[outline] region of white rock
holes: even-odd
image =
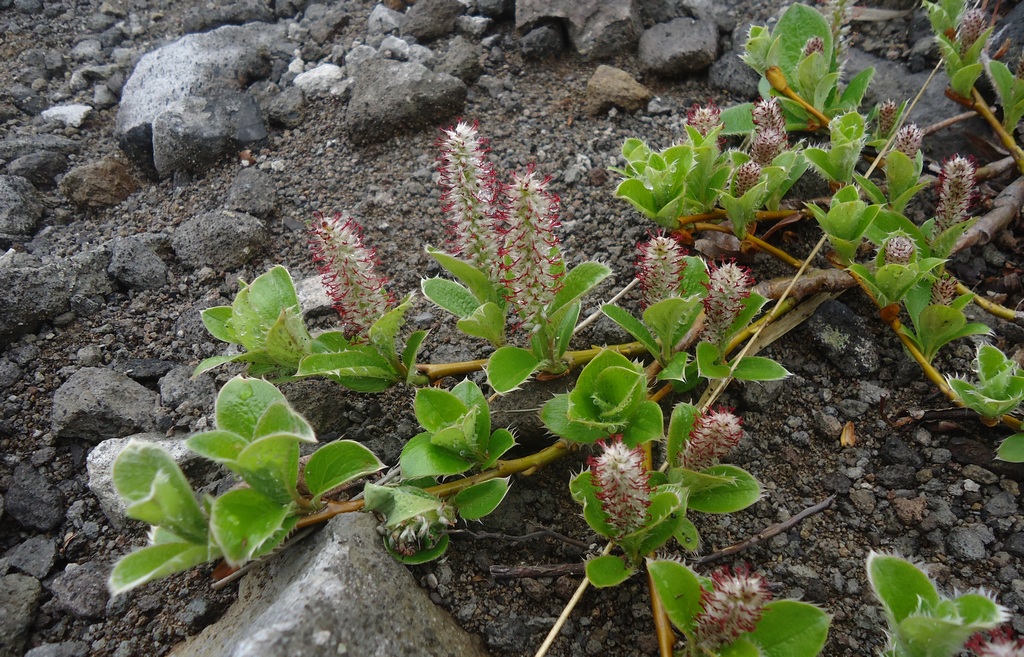
[[[49,108],[43,111],[41,115],[44,120],[60,122],[67,126],[76,127],[80,127],[85,118],[93,109],[91,106],[83,104],[68,104]]]
[[[308,96],[326,95],[331,94],[339,95],[340,91],[335,93],[334,88],[342,83],[345,78],[344,68],[334,64],[324,63],[315,68],[297,75],[294,81],[295,86],[299,88]]]

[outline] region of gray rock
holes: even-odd
[[[699,73],[710,67],[718,56],[718,28],[713,22],[697,20],[690,18],[679,18],[667,23],[659,24],[643,32],[639,44],[639,57],[646,70],[664,77],[675,77]]]
[[[1020,532],[1016,532],[1010,535],[1003,544],[1003,549],[1007,552],[1018,557],[1024,557],[1024,531]]]
[[[296,282],[296,291],[300,305],[306,318],[323,316],[333,312],[332,301],[325,291],[320,275],[314,275]]]
[[[99,501],[101,510],[115,528],[122,529],[128,520],[125,514],[125,505],[114,487],[111,473],[114,460],[131,441],[152,443],[166,450],[187,475],[198,478],[209,470],[210,462],[197,456],[186,447],[182,439],[168,439],[161,433],[136,434],[125,438],[116,438],[103,441],[94,447],[87,456],[88,487]]]
[[[348,22],[349,18],[346,6],[342,4],[317,4],[309,4],[305,11],[300,25],[307,30],[314,41],[318,44],[322,45],[333,39]]]
[[[218,2],[206,3],[202,6],[186,11],[182,20],[184,31],[189,32],[202,32],[226,25],[242,25],[247,23],[258,22],[270,23],[274,21],[275,15],[263,0],[234,0],[227,2]]]
[[[293,46],[285,40],[286,28],[284,24],[252,23],[244,26],[226,26],[206,33],[189,35],[149,53],[141,58],[123,88],[115,128],[115,135],[122,149],[143,168],[155,173],[153,134],[153,121],[176,103],[190,97],[217,98],[227,91],[239,91],[258,79],[267,77],[271,70],[269,57],[276,53],[290,58]]]
[[[374,530],[375,520],[366,514],[346,514],[333,519],[321,532],[289,549],[287,558],[266,560],[241,581],[238,600],[221,619],[177,648],[175,657],[239,657],[246,655],[293,657],[334,654],[433,657],[473,657],[485,654],[415,583],[411,573],[388,556]],[[305,609],[315,599],[318,613],[296,613],[296,609]]]
[[[286,128],[295,128],[302,124],[304,118],[303,113],[305,105],[305,99],[301,90],[295,87],[289,87],[280,93],[272,97],[264,107],[264,112],[269,123],[274,126]]]
[[[42,111],[40,115],[43,120],[53,122],[64,126],[77,128],[81,126],[84,121],[93,110],[90,105],[80,104],[70,104],[51,107]]]
[[[365,62],[380,58],[376,49],[370,46],[361,44],[352,48],[345,56],[345,62],[346,70],[350,76],[356,76]]]
[[[277,215],[278,211],[275,180],[269,173],[255,168],[250,167],[241,170],[235,177],[228,190],[225,203],[227,209],[246,213],[261,219],[267,219]]]
[[[281,18],[292,17],[303,11],[308,4],[308,0],[274,0],[273,3],[275,16]]]
[[[1002,60],[1013,72],[1024,53],[1024,7],[1018,4],[996,24],[991,43],[996,44],[1001,44],[1008,40],[1010,45]]]
[[[54,595],[57,606],[77,618],[88,619],[98,619],[104,617],[109,594],[106,583],[110,568],[92,562],[81,565],[71,564],[48,585]]]
[[[742,61],[737,52],[731,51],[719,58],[711,65],[708,76],[708,82],[714,89],[722,89],[743,99],[753,99],[759,96],[758,86],[760,79],[759,74]]]
[[[626,72],[620,69],[601,64],[587,82],[586,99],[587,110],[592,114],[597,114],[605,112],[610,108],[615,107],[630,113],[643,109],[653,97],[653,93],[646,87],[638,82]]]
[[[66,137],[48,134],[11,137],[0,140],[0,159],[9,161],[39,151],[52,151],[67,154],[76,153],[78,149],[77,143]]]
[[[561,30],[557,25],[545,24],[532,29],[518,39],[518,45],[520,50],[525,57],[533,59],[540,59],[557,55],[565,49],[565,39]]]
[[[99,161],[74,167],[63,178],[60,185],[60,190],[63,195],[75,204],[81,207],[93,209],[116,206],[137,190],[137,186],[128,169],[124,164],[112,158],[104,158]]]
[[[516,28],[521,31],[528,29],[539,23],[561,18],[566,21],[569,39],[578,53],[585,59],[594,60],[610,58],[625,52],[634,51],[642,31],[642,24],[636,0],[519,0],[516,4]]]
[[[1008,517],[1017,512],[1017,502],[1014,496],[1010,493],[1006,491],[1000,491],[985,503],[984,508],[985,513],[990,517],[1001,518]]]
[[[384,58],[393,59],[399,61],[408,61],[410,52],[410,43],[403,39],[392,35],[385,36],[377,50]]]
[[[458,78],[442,73],[435,73],[420,64],[373,59],[362,64],[355,75],[346,120],[349,136],[356,144],[383,141],[400,132],[440,123],[461,111],[466,97],[466,87]]]
[[[951,555],[966,561],[979,561],[986,558],[986,545],[994,540],[990,530],[983,525],[976,524],[955,527],[950,530],[946,538],[946,543]]]
[[[492,20],[486,17],[480,16],[468,16],[464,15],[456,18],[455,24],[458,31],[462,34],[478,39],[482,37],[492,25]]]
[[[323,63],[316,67],[300,74],[295,77],[293,84],[307,96],[318,97],[316,96],[341,95],[342,84],[345,79],[345,70],[337,65],[329,63]]]
[[[5,95],[17,109],[26,114],[34,116],[40,114],[47,106],[47,101],[29,87],[19,83],[11,84]]]
[[[645,25],[651,25],[668,22],[679,17],[693,16],[687,8],[687,0],[638,0],[640,14]]]
[[[737,17],[735,11],[729,11],[736,8],[728,3],[711,0],[678,0],[681,12],[678,16],[691,16],[699,20],[706,20],[714,22],[722,32],[731,32],[737,25]],[[668,0],[671,5],[676,0]]]
[[[456,36],[451,41],[445,54],[434,68],[436,72],[450,75],[459,79],[468,84],[473,83],[483,72],[483,66],[481,62],[484,55],[484,51],[461,36]]]
[[[156,394],[128,377],[105,368],[83,368],[71,376],[54,394],[52,417],[53,431],[58,438],[81,439],[96,443],[107,438],[119,437],[155,428],[155,418],[158,401]]]
[[[235,269],[249,260],[264,245],[267,234],[264,224],[257,218],[245,213],[228,210],[216,210],[185,221],[175,231],[171,240],[176,257],[185,264],[195,269],[209,267],[219,270]]]
[[[150,290],[162,288],[167,282],[168,267],[153,250],[144,238],[133,236],[124,238],[116,238],[110,242],[111,258],[107,273],[126,287],[142,290]]]
[[[178,171],[190,173],[201,173],[223,158],[236,154],[240,150],[264,143],[268,136],[258,104],[253,96],[233,90],[227,90],[205,97],[191,96],[170,105],[152,120],[153,164],[158,177],[167,177]]]
[[[56,559],[56,546],[53,540],[42,536],[34,536],[19,544],[7,552],[6,557],[10,565],[15,569],[38,579],[44,579],[53,567]]]
[[[496,19],[512,15],[515,10],[515,0],[477,0],[477,10],[481,15]]]
[[[22,377],[23,373],[22,369],[15,362],[3,357],[0,361],[0,391],[5,390],[11,387]]]
[[[458,0],[420,0],[407,10],[405,17],[400,29],[402,35],[412,36],[421,41],[428,41],[447,36],[454,31],[456,18],[464,12],[464,5]]]
[[[396,32],[400,30],[405,18],[404,14],[393,10],[387,7],[383,4],[377,4],[370,13],[367,23],[367,32],[370,36]]]
[[[15,175],[2,175],[0,179],[0,233],[4,233],[16,235],[30,235],[34,233],[38,222],[43,213],[43,206],[30,181],[25,178]]]
[[[839,301],[828,301],[820,306],[818,310],[805,324],[812,340],[824,353],[826,357],[834,366],[848,375],[864,376],[875,373],[880,365],[878,345],[870,339],[871,334],[862,318]]]
[[[110,257],[105,248],[76,255],[69,259],[48,258],[44,260],[25,253],[11,253],[0,256],[0,280],[6,281],[0,288],[0,343],[36,329],[41,322],[52,319],[65,312],[76,302],[112,292],[113,287],[106,272]]]
[[[160,379],[159,384],[161,403],[165,408],[181,410],[183,405],[203,409],[212,409],[217,392],[213,379],[207,374],[200,375],[198,378],[192,379],[193,368],[189,366],[180,366],[172,369]]]
[[[22,654],[29,628],[36,611],[42,591],[39,581],[26,575],[11,574],[0,578],[0,654],[11,657]]]
[[[66,156],[60,153],[51,151],[39,151],[17,158],[7,164],[7,172],[13,176],[23,177],[37,187],[48,188],[52,187],[56,184],[55,179],[68,168],[68,160]]]
[[[29,465],[23,463],[16,468],[10,486],[5,495],[5,512],[24,528],[45,531],[52,531],[59,527],[64,518],[65,508],[63,497],[57,488],[44,476]]]
[[[68,642],[42,644],[25,653],[25,657],[86,657],[89,653],[89,644],[82,641],[66,641]]]

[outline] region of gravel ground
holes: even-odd
[[[316,211],[346,211],[360,219],[396,294],[417,290],[419,278],[439,273],[422,248],[445,240],[433,168],[435,132],[428,130],[360,148],[347,143],[340,128],[341,100],[310,100],[298,128],[272,130],[268,146],[255,153],[256,166],[272,175],[275,212],[263,250],[245,265],[232,271],[194,270],[177,261],[166,245],[177,225],[220,206],[243,166],[229,161],[198,177],[153,182],[133,169],[139,190],[113,209],[80,211],[54,189],[41,189],[45,215],[33,239],[14,246],[30,253],[69,257],[116,238],[150,232],[169,271],[167,284],[153,291],[117,288],[93,311],[66,314],[0,348],[19,373],[0,399],[0,489],[8,496],[28,464],[65,518],[43,532],[6,515],[0,528],[0,575],[22,572],[12,564],[27,544],[55,554],[35,578],[42,584],[24,648],[64,642],[89,655],[164,655],[179,641],[213,622],[233,599],[234,590],[210,591],[208,566],[150,585],[93,610],[75,608],[62,584],[77,566],[103,570],[144,538],[140,526],[113,527],[88,489],[85,462],[91,443],[56,439],[50,422],[53,393],[80,367],[91,365],[125,371],[157,363],[191,367],[222,348],[202,330],[197,310],[233,299],[239,279],[249,280],[280,262],[298,279],[313,274],[303,223]],[[744,416],[746,436],[730,460],[748,469],[765,484],[765,498],[746,511],[724,518],[698,517],[705,555],[729,546],[834,495],[833,506],[737,556],[767,576],[777,597],[802,597],[834,614],[826,655],[872,655],[884,642],[881,615],[865,582],[864,560],[870,550],[891,550],[923,560],[946,590],[988,586],[1012,612],[1016,630],[1024,633],[1024,525],[1018,493],[1023,470],[990,460],[997,434],[974,422],[893,425],[909,411],[946,406],[864,299],[852,291],[840,300],[864,320],[861,335],[878,354],[879,366],[865,374],[827,359],[818,341],[827,326],[800,326],[766,352],[795,374],[784,383],[732,387],[722,401]],[[522,171],[528,164],[553,177],[552,187],[562,198],[563,243],[570,261],[605,261],[617,274],[588,300],[590,312],[631,278],[635,244],[653,228],[613,195],[616,179],[609,173],[625,137],[640,136],[662,147],[678,137],[688,106],[714,96],[723,105],[733,102],[698,77],[677,82],[646,78],[633,55],[611,61],[650,87],[668,112],[606,113],[594,118],[583,111],[586,84],[596,65],[568,54],[541,62],[523,60],[515,47],[511,23],[498,23],[488,34],[501,34],[483,67],[509,91],[500,101],[478,85],[472,86],[462,115],[479,121],[499,168]],[[568,495],[566,482],[583,465],[576,456],[516,482],[504,506],[469,531],[491,536],[457,535],[445,560],[413,569],[433,598],[498,656],[532,654],[579,581],[578,575],[505,580],[490,576],[491,565],[577,564],[595,541]],[[646,590],[637,579],[613,590],[588,593],[553,646],[550,655],[656,655]],[[0,9],[0,90],[20,81],[28,49],[42,46],[67,54],[88,35],[107,29],[99,2],[46,2],[39,13]],[[367,396],[339,391],[333,431],[369,443],[384,460],[394,461],[403,441],[416,433],[407,390]],[[74,140],[73,165],[120,155],[112,135],[116,106],[93,112],[79,128],[57,128],[24,114],[5,117],[0,137],[53,132]],[[961,258],[959,266],[1002,295],[1008,307],[1019,304],[1020,225],[995,244]],[[202,2],[135,3],[129,7],[140,28],[129,43],[146,50],[183,34],[182,19]],[[486,352],[458,337],[445,314],[420,301],[413,312],[420,327],[432,329],[422,360],[433,362],[479,357]],[[912,56],[911,19],[856,27],[853,42],[893,60]],[[204,426],[211,411],[208,401],[170,409],[163,429],[177,436]],[[346,48],[362,37],[372,3],[352,1],[348,24],[333,39]],[[796,224],[778,238],[791,254],[806,254],[817,237],[817,227]],[[966,372],[974,347],[963,340],[943,352],[937,363],[942,372]],[[625,341],[626,336],[602,319],[578,338],[580,346]],[[730,3],[739,22],[767,18],[775,8],[768,3]],[[1021,328],[993,322],[996,344],[1011,352],[1023,341]],[[784,273],[777,263],[759,254],[749,262],[759,280]],[[38,89],[43,98],[66,101],[62,75]],[[840,447],[839,432],[847,421],[856,423],[856,446]],[[514,539],[539,529],[555,532],[539,538]],[[985,191],[992,194],[1008,182],[996,179]]]

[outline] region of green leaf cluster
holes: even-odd
[[[235,567],[269,552],[286,538],[302,514],[320,507],[320,497],[329,490],[384,467],[370,451],[355,442],[342,440],[328,444],[314,453],[306,463],[304,477],[308,495],[299,493],[299,444],[317,442],[312,428],[273,385],[262,380],[235,377],[219,391],[215,408],[217,429],[194,435],[185,442],[190,450],[232,470],[248,485],[216,497],[205,496],[202,507],[177,464],[167,452],[151,444],[131,442],[118,456],[113,465],[113,485],[126,503],[127,516],[151,524],[150,545],[125,556],[114,568],[110,578],[110,589],[117,594],[156,579],[222,556]]]
[[[885,164],[886,189],[884,192],[876,185],[865,177],[857,174],[855,178],[868,197],[876,204],[887,205],[890,210],[896,213],[902,213],[910,201],[922,190],[928,186],[928,182],[920,182],[923,165],[923,154],[919,151],[913,159],[899,151],[893,150],[886,153]]]
[[[403,449],[400,461],[404,478],[415,479],[460,474],[473,468],[488,469],[494,466],[499,458],[515,444],[512,434],[504,427],[491,432],[491,421],[487,400],[475,382],[465,380],[449,391],[430,387],[417,390],[414,403],[416,417],[425,431],[412,438]]]
[[[948,597],[940,593],[927,575],[911,562],[896,556],[872,552],[867,559],[867,570],[869,583],[882,605],[889,627],[890,644],[883,654],[892,657],[952,657],[962,650],[966,641],[975,633],[996,627],[1007,619],[1006,611],[986,594],[972,592]]]
[[[824,611],[811,604],[789,599],[768,602],[764,605],[762,615],[755,628],[719,649],[718,654],[724,657],[756,656],[775,657],[813,657],[821,652],[827,639],[831,619]],[[672,624],[686,637],[689,654],[695,654],[697,619],[704,610],[701,604],[703,590],[712,590],[713,581],[699,576],[685,564],[669,560],[651,560],[646,564],[649,574],[667,615]]]
[[[807,207],[818,222],[836,253],[842,263],[848,265],[853,261],[868,229],[881,209],[879,205],[870,205],[860,200],[856,187],[850,185],[840,189],[833,195],[828,212],[811,203]]]
[[[940,0],[934,3],[925,0],[922,5],[927,9],[929,17],[945,66],[945,70],[950,82],[949,87],[961,97],[971,98],[974,85],[983,72],[982,55],[993,28],[987,28],[969,49],[963,49],[958,32],[967,4],[964,0]]]
[[[988,65],[988,74],[999,97],[1003,115],[1002,124],[1005,130],[1012,135],[1024,114],[1024,79],[1017,78],[1007,65],[997,60],[989,60]]]
[[[503,346],[506,339],[506,325],[507,303],[500,289],[483,271],[471,264],[444,252],[428,247],[426,252],[457,281],[439,277],[424,279],[421,283],[421,288],[425,296],[439,307],[458,317],[457,328],[468,335],[486,340],[496,348]]]
[[[982,417],[995,419],[1016,409],[1024,400],[1024,376],[1019,365],[997,348],[991,345],[983,345],[978,348],[974,363],[977,382],[972,383],[960,378],[948,378],[949,386],[965,406],[979,413]]]
[[[972,301],[974,294],[964,294],[959,296],[948,305],[931,302],[933,282],[923,281],[908,292],[904,300],[904,304],[914,328],[902,325],[900,330],[909,337],[927,362],[931,362],[942,347],[957,339],[977,335],[987,335],[992,332],[987,325],[977,322],[969,322],[963,309]]]
[[[804,154],[816,171],[829,182],[838,185],[847,185],[853,182],[856,167],[867,138],[863,116],[858,112],[853,110],[832,119],[829,125],[830,135],[829,149],[825,150],[819,147],[806,148]]]

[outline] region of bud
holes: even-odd
[[[899,105],[893,100],[889,99],[879,105],[877,114],[878,130],[879,135],[883,137],[888,137],[891,133],[899,117]]]
[[[687,114],[687,124],[693,127],[699,133],[705,137],[714,129],[722,126],[720,109],[713,101],[709,101],[707,105],[703,106],[694,103]]]
[[[705,284],[708,291],[703,301],[705,313],[705,323],[700,338],[717,344],[729,337],[726,333],[744,306],[744,302],[750,295],[750,287],[753,281],[748,269],[730,261],[717,266],[712,263],[709,267],[709,281]]]
[[[752,112],[752,116],[755,126],[762,129],[773,129],[785,134],[786,130],[786,126],[785,121],[781,107],[777,99],[773,97],[772,98],[759,100],[754,105]]]
[[[740,197],[756,185],[760,180],[762,167],[756,162],[751,160],[736,168],[733,175],[733,196]]]
[[[920,150],[923,139],[923,132],[918,128],[916,124],[908,124],[900,128],[897,133],[893,143],[893,149],[902,153],[914,160]]]
[[[958,40],[960,44],[960,54],[963,55],[974,45],[986,29],[986,18],[983,11],[979,9],[969,9],[964,12],[957,35]]]
[[[712,574],[712,588],[701,590],[702,613],[696,619],[696,640],[705,651],[717,654],[719,648],[730,643],[743,634],[754,630],[762,616],[764,605],[772,599],[766,582],[762,577],[743,566],[732,571],[726,566]]]
[[[649,482],[650,473],[644,466],[644,453],[642,447],[629,448],[621,441],[621,435],[610,436],[608,441],[597,441],[603,453],[588,460],[591,471],[591,480],[597,491],[596,495],[610,524],[621,536],[631,533],[644,526],[650,501],[651,488]]]
[[[944,230],[965,219],[974,199],[975,167],[970,160],[961,156],[954,156],[944,163],[938,182],[938,192],[939,200],[936,209],[936,227],[938,231]]]
[[[772,128],[766,128],[756,132],[750,148],[750,153],[752,160],[761,166],[770,166],[772,162],[788,145],[785,131],[781,132]]]
[[[443,209],[454,254],[462,257],[477,268],[489,273],[493,282],[497,282],[499,233],[498,228],[502,219],[501,186],[493,167],[486,157],[486,143],[477,136],[477,125],[460,122],[455,127],[443,130],[444,136],[437,141],[440,152],[438,160]]]
[[[814,53],[818,53],[824,55],[824,40],[819,36],[813,36],[808,39],[805,44],[802,53],[804,57],[808,57]]]
[[[454,525],[456,521],[456,513],[453,507],[447,503],[443,503],[435,510],[414,516],[386,528],[385,535],[388,545],[393,551],[406,557],[411,556],[424,549],[430,549],[434,547],[443,535],[446,530]]]
[[[1008,627],[1002,627],[989,632],[988,638],[982,633],[975,634],[967,643],[965,647],[978,657],[1024,657],[1024,638],[1014,638],[1012,630]]]
[[[933,283],[931,293],[931,303],[940,305],[949,306],[957,296],[957,280],[948,274],[944,274]]]
[[[651,240],[638,245],[639,256],[637,261],[638,277],[643,295],[644,306],[649,306],[668,298],[679,296],[685,265],[685,251],[676,239],[662,235],[655,235]]]
[[[697,471],[702,470],[714,464],[736,446],[743,436],[742,420],[728,409],[719,408],[700,415],[695,421],[684,450],[679,460],[680,467]]]
[[[509,225],[500,252],[502,275],[508,297],[513,304],[524,328],[534,330],[543,321],[545,309],[561,288],[565,265],[555,231],[560,225],[558,220],[559,198],[547,191],[548,179],[540,179],[531,168],[524,176],[513,175],[513,181],[506,190]]]
[[[313,261],[317,263],[325,289],[341,319],[346,337],[352,337],[364,334],[374,322],[386,312],[393,301],[392,295],[383,288],[387,280],[376,273],[377,260],[374,251],[364,246],[361,238],[362,228],[350,218],[343,219],[341,213],[336,213],[330,218],[316,212],[310,228],[311,232],[310,243]]]
[[[884,260],[885,264],[905,265],[910,262],[916,251],[915,245],[909,236],[898,234],[889,238],[884,245]]]

